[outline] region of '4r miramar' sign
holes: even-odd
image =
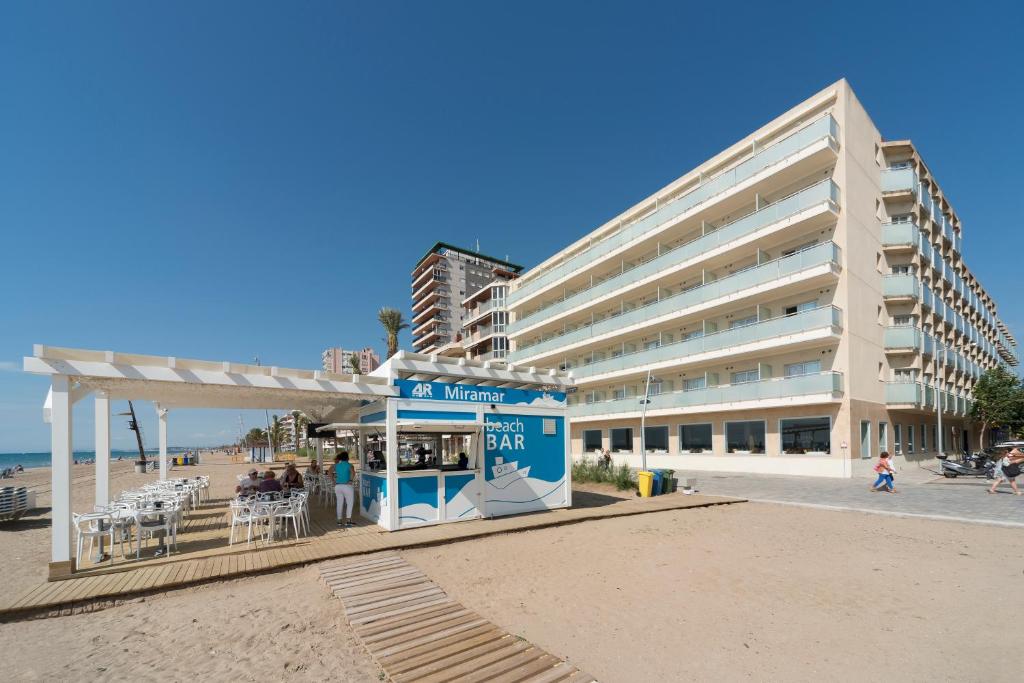
[[[565,393],[459,384],[438,382],[422,382],[400,379],[394,381],[401,398],[441,401],[454,401],[474,403],[509,405],[532,405],[552,407],[565,407]]]

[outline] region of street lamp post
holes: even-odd
[[[944,436],[942,418],[943,407],[942,405],[943,399],[939,381],[938,370],[939,367],[937,354],[933,360],[934,366],[934,379],[936,400],[937,412],[937,452],[940,459],[944,452]],[[945,353],[943,349],[943,358]]]
[[[644,395],[640,402],[642,406],[641,421],[641,433],[640,437],[641,449],[641,463],[642,467],[641,471],[647,471],[646,446],[645,421],[647,406],[650,402],[649,393],[651,374],[651,370],[649,369],[646,376],[645,391]]]

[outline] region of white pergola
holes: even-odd
[[[65,575],[74,570],[71,554],[71,520],[72,406],[92,393],[95,400],[96,504],[109,503],[110,400],[150,400],[156,405],[158,418],[160,479],[167,477],[167,423],[169,410],[184,408],[268,409],[301,410],[318,422],[358,422],[358,408],[366,401],[398,394],[387,376],[352,375],[241,364],[35,345],[33,356],[24,358],[23,367],[26,372],[51,376],[51,387],[44,406],[44,420],[51,424],[52,482],[51,576]]]

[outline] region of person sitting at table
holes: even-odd
[[[281,482],[275,478],[275,474],[271,469],[264,473],[264,479],[260,482],[258,491],[261,493],[274,492],[282,492],[282,486]]]
[[[426,460],[426,451],[421,444],[416,450],[415,453],[417,457],[417,460],[415,464],[415,468],[425,469],[427,465]]]
[[[286,487],[291,488],[303,488],[303,478],[294,464],[290,462],[286,466],[285,470],[281,479],[281,484]]]
[[[258,477],[258,471],[254,468],[249,470],[247,478],[242,480],[236,488],[236,493],[243,495],[248,495],[258,491],[261,483]]]
[[[460,452],[458,456],[458,469],[464,470],[468,469],[468,456],[464,452]]]

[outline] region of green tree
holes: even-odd
[[[291,412],[294,442],[296,455],[299,453],[300,435],[304,433],[309,419],[300,411],[294,410]]]
[[[355,375],[362,374],[360,363],[360,358],[356,353],[352,353],[349,357],[349,361],[351,373]]]
[[[978,445],[979,449],[984,448],[984,436],[990,428],[999,427],[1015,432],[1024,426],[1024,388],[1017,376],[1000,366],[986,371],[978,380],[972,391],[974,401],[970,413],[970,418],[980,425]]]
[[[382,307],[378,312],[378,319],[384,328],[386,334],[387,352],[387,359],[392,357],[398,352],[398,335],[401,330],[410,327],[404,320],[402,313],[397,309],[386,307]]]
[[[285,434],[284,427],[278,415],[274,415],[272,418],[272,423],[270,429],[270,441],[275,451],[279,450],[284,445]]]
[[[256,446],[267,444],[267,439],[265,430],[253,427],[255,428],[250,429],[243,439],[243,445],[248,448]]]

